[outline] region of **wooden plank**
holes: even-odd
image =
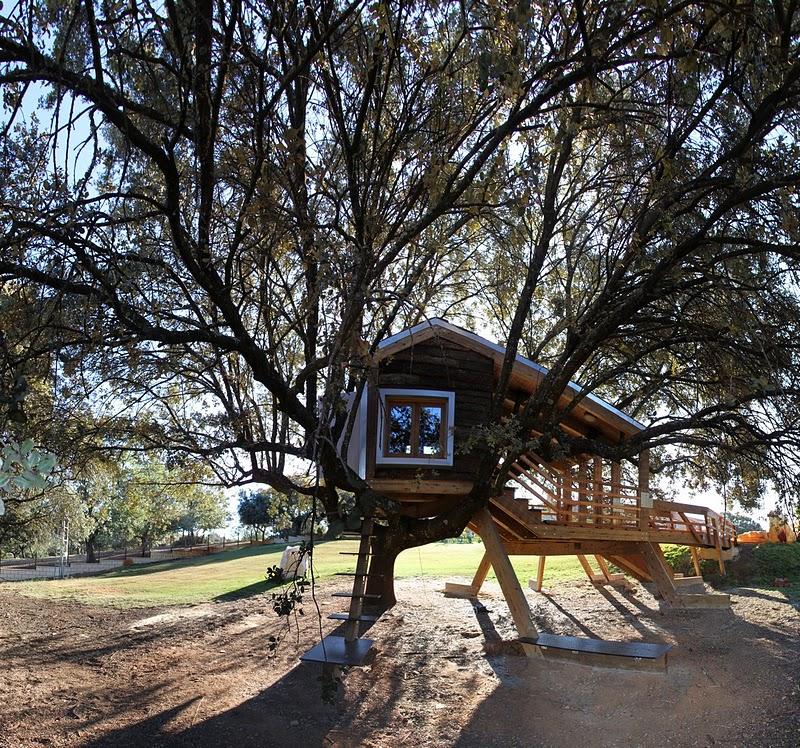
[[[444,591],[445,595],[452,597],[465,598],[472,598],[477,596],[478,591],[474,586],[447,582]]]
[[[690,609],[701,609],[708,608],[717,609],[730,607],[730,595],[717,593],[711,594],[704,593],[698,594],[683,593],[678,595],[673,603],[675,607]]]
[[[649,528],[650,510],[653,505],[653,503],[649,488],[649,476],[650,472],[649,461],[649,450],[645,449],[640,452],[639,459],[639,469],[638,482],[640,511],[639,520],[640,530],[645,531]]]
[[[542,646],[623,657],[650,659],[655,659],[664,655],[673,647],[669,644],[663,643],[613,641],[571,636],[562,636],[543,633],[537,637],[536,644]]]
[[[595,573],[585,556],[582,554],[576,554],[579,561],[590,581],[595,581]]]
[[[699,559],[698,549],[693,546],[688,546],[692,557],[693,564],[695,571],[696,575],[702,579],[702,574]]]
[[[612,581],[610,573],[607,565],[601,554],[593,555],[600,569],[602,574],[607,582]]]
[[[537,648],[545,658],[562,660],[586,666],[661,672],[666,671],[668,653],[670,645],[662,645],[645,643],[603,642],[575,637],[554,637],[548,640],[543,634],[539,638],[543,642],[555,642],[555,644],[538,644]],[[635,651],[641,651],[644,656],[636,656]],[[661,652],[663,646],[668,648]],[[617,648],[612,645],[622,645]]]
[[[505,542],[506,551],[509,555],[542,556],[574,555],[578,553],[591,554],[601,554],[605,555],[617,553],[624,553],[631,548],[628,543],[616,541],[566,541],[541,539]]]
[[[480,590],[486,578],[491,567],[491,562],[488,553],[484,552],[478,567],[472,581],[472,586],[475,590],[475,595]]]
[[[488,555],[497,578],[520,636],[535,636],[537,632],[533,624],[531,612],[518,579],[495,527],[492,517],[488,510],[484,508],[477,512],[472,521],[476,527],[484,543],[485,550]]]
[[[720,530],[720,524],[715,516],[712,521],[715,532],[715,546],[717,553],[718,564],[721,576],[726,576],[725,566],[722,552]]]
[[[370,482],[371,487],[376,491],[387,493],[403,493],[412,494],[419,493],[437,495],[447,494],[464,495],[468,494],[474,485],[472,481],[395,479],[377,478]]]
[[[538,561],[537,575],[536,580],[530,580],[529,585],[535,592],[541,592],[543,584],[544,571],[545,571],[546,556],[540,555]]]

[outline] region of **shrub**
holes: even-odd
[[[663,545],[662,550],[666,560],[674,572],[681,573],[688,575],[694,575],[694,569],[690,551],[687,546],[673,545]]]
[[[761,544],[754,549],[754,556],[757,569],[766,578],[770,579],[776,577],[800,577],[800,542],[791,544]]]

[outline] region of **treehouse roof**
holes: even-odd
[[[380,360],[427,340],[439,338],[448,340],[492,359],[495,366],[495,374],[498,374],[506,353],[506,348],[479,335],[440,318],[431,318],[385,339],[378,344],[376,358]],[[577,420],[591,427],[605,426],[604,431],[610,428],[629,435],[645,428],[643,424],[594,394],[586,391],[579,383],[570,382],[565,396],[578,396],[579,401],[573,412]],[[514,360],[510,384],[512,388],[531,394],[549,370],[522,355],[517,355]]]

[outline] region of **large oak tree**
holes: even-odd
[[[660,448],[664,467],[685,466],[735,484],[745,502],[762,493],[769,480],[793,489],[798,441],[797,300],[800,64],[796,1],[492,2],[316,0],[137,3],[85,0],[62,4],[21,0],[7,4],[0,19],[0,78],[4,108],[0,149],[0,280],[15,292],[29,294],[42,309],[68,310],[48,323],[87,389],[122,409],[105,442],[171,448],[207,459],[230,486],[253,481],[316,495],[332,525],[346,520],[338,491],[355,493],[361,513],[379,513],[386,558],[405,547],[455,534],[504,482],[503,467],[524,448],[629,457],[644,447]],[[346,467],[335,446],[352,426],[341,409],[341,393],[365,387],[376,345],[386,335],[435,313],[469,324],[480,318],[506,342],[508,353],[481,450],[478,478],[468,500],[444,515],[422,520],[398,517],[396,503],[374,491]],[[646,421],[648,429],[613,448],[561,432],[559,396],[574,378]],[[500,423],[511,360],[521,351],[551,367],[539,388],[510,422]],[[319,465],[323,485],[295,485],[296,459]]]

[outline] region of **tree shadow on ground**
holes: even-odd
[[[265,579],[216,596],[212,598],[212,602],[229,602],[243,599],[266,592],[283,585],[278,582]]]

